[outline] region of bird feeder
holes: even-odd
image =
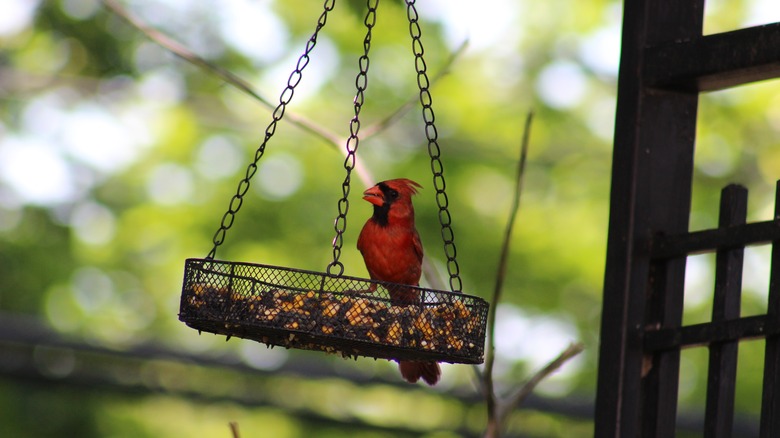
[[[350,122],[350,136],[347,142],[346,176],[335,222],[336,236],[333,241],[333,259],[325,273],[253,263],[216,260],[216,252],[232,225],[267,145],[293,96],[321,30],[334,6],[334,0],[326,0],[315,30],[289,79],[265,133],[265,137],[230,203],[213,240],[214,246],[206,258],[186,259],[180,306],[179,320],[199,331],[254,340],[272,346],[320,351],[355,358],[359,356],[396,360],[477,364],[483,361],[488,305],[483,299],[462,293],[440,155],[416,8],[413,0],[406,0],[425,128],[450,280],[450,292],[346,276],[339,260],[346,223],[351,173],[354,167],[360,123],[359,116],[367,83],[371,32],[375,22],[378,0],[369,0],[365,23],[367,31],[364,41],[364,53],[359,60],[360,69],[356,79],[357,93],[354,100],[355,115]],[[419,301],[401,306],[392,304],[389,292],[401,287],[419,292]]]

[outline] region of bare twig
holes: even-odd
[[[363,134],[364,138],[375,135],[391,126],[419,102],[419,96],[415,94],[411,97],[401,106],[381,120],[368,127],[363,130]],[[464,40],[456,50],[452,52],[439,71],[430,79],[430,86],[432,86],[448,73],[455,62],[465,51],[470,41]]]
[[[217,77],[253,98],[268,108],[272,110],[277,106],[255,91],[249,83],[233,73],[219,66],[204,59],[190,50],[186,47],[163,33],[147,25],[138,17],[134,15],[124,8],[115,0],[102,0],[106,7],[125,20],[150,39],[175,55]],[[301,129],[322,139],[330,146],[346,154],[346,149],[341,147],[342,141],[341,137],[310,120],[300,115],[289,111],[285,111],[285,119]],[[365,165],[356,156],[356,171],[366,186],[372,185],[373,178]]]
[[[229,424],[233,438],[240,438],[240,436],[238,424],[237,422],[230,422]]]
[[[530,136],[530,130],[533,118],[533,111],[527,114],[521,146],[521,152],[517,169],[515,190],[499,259],[493,296],[493,305],[488,316],[488,327],[487,348],[484,372],[482,376],[483,389],[486,399],[488,416],[485,437],[498,438],[505,425],[508,415],[528,397],[541,381],[560,368],[563,364],[583,351],[584,346],[580,343],[571,344],[552,361],[538,371],[517,390],[506,398],[501,398],[496,394],[493,373],[495,358],[495,334],[496,306],[500,300],[506,273],[511,238],[517,214],[519,210],[528,149]]]
[[[131,13],[114,0],[103,0],[104,5],[116,14],[124,19],[146,36],[161,46],[190,63],[199,67],[219,77],[235,87],[248,94],[268,107],[272,109],[275,107],[272,103],[254,91],[250,85],[245,81],[231,72],[207,61],[193,52],[183,45],[159,31],[146,25],[140,18]]]
[[[147,25],[141,19],[130,12],[115,0],[102,0],[104,5],[153,41],[177,56],[209,73],[213,74],[256,100],[271,110],[275,108],[274,104],[254,90],[250,84],[235,74],[202,58],[180,43],[161,32]],[[305,117],[287,110],[285,114],[285,119],[301,129],[322,139],[330,146],[347,155],[346,148],[342,147],[343,140],[340,136]],[[416,101],[416,95],[386,118],[363,130],[362,138],[365,139],[380,132],[398,120]],[[373,185],[375,181],[370,170],[360,158],[356,157],[355,170],[361,180],[366,187]],[[468,44],[466,40],[448,59],[440,71],[431,81],[431,86],[447,73],[454,62],[463,52]],[[426,278],[434,278],[432,269],[427,269]]]
[[[556,371],[569,360],[581,353],[584,349],[583,343],[572,343],[553,360],[536,373],[513,394],[509,396],[501,406],[497,413],[500,424],[504,424],[507,416],[527,398],[541,381]]]
[[[501,295],[506,274],[506,269],[514,224],[519,209],[522,190],[522,183],[529,144],[531,123],[533,119],[533,112],[529,111],[526,118],[516,176],[515,190],[501,250],[499,260],[492,300],[493,305],[488,316],[488,325],[487,348],[483,379],[484,389],[486,396],[489,428],[494,428],[498,431],[497,399],[494,387],[493,372],[495,357],[495,324],[497,308]]]

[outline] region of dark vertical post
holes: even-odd
[[[709,362],[704,437],[709,438],[726,438],[732,435],[735,390],[738,350],[738,341],[714,342],[709,347]],[[712,322],[737,319],[740,315],[744,247],[719,249],[716,256],[716,274],[712,318]],[[747,191],[743,186],[729,185],[721,192],[719,227],[724,228],[745,223],[747,212]]]
[[[780,436],[780,336],[773,335],[766,338],[762,404],[760,427],[760,437],[769,438]],[[768,322],[776,324],[780,321],[780,241],[775,241],[772,245],[771,268],[767,316]],[[780,220],[780,180],[776,186],[775,211],[775,221]]]
[[[679,350],[645,356],[642,346],[642,333],[646,326],[678,327],[681,322],[685,258],[651,264],[647,245],[655,233],[673,234],[687,232],[689,211],[698,94],[654,89],[647,86],[644,75],[646,48],[650,45],[701,36],[704,0],[638,0],[624,2],[623,37],[618,92],[612,175],[611,204],[601,327],[601,338],[595,422],[595,437],[642,436],[673,437],[676,412]]]

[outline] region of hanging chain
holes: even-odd
[[[425,123],[425,134],[428,141],[428,150],[431,160],[431,168],[433,175],[433,182],[436,193],[436,200],[439,210],[439,218],[444,246],[444,252],[447,259],[447,267],[450,278],[449,282],[452,292],[462,292],[462,282],[460,278],[460,270],[456,258],[457,253],[454,238],[454,234],[451,224],[451,216],[448,209],[449,202],[445,191],[446,187],[443,164],[440,158],[440,148],[438,144],[438,134],[435,124],[435,117],[432,105],[432,99],[430,91],[430,83],[427,73],[427,67],[423,57],[424,49],[421,39],[421,29],[419,23],[419,17],[415,5],[415,0],[406,0],[410,33],[412,40],[412,48],[415,58],[415,67],[417,74],[417,81],[420,92],[420,100],[422,107],[423,119]]]
[[[348,196],[350,192],[351,173],[355,166],[355,156],[359,143],[360,122],[359,117],[364,101],[364,92],[368,85],[369,53],[371,44],[372,30],[376,23],[376,11],[380,0],[367,0],[367,6],[368,10],[364,21],[367,31],[363,43],[364,52],[358,60],[359,70],[356,79],[356,95],[354,99],[354,115],[349,124],[350,135],[346,143],[347,155],[344,162],[344,167],[346,171],[346,177],[342,184],[342,198],[337,202],[338,214],[334,224],[336,234],[332,242],[333,252],[333,260],[327,267],[327,274],[339,276],[344,273],[344,266],[339,260],[342,251],[343,237],[347,224],[347,213],[349,209],[349,203]]]
[[[264,154],[267,143],[275,133],[277,124],[283,117],[286,107],[292,99],[295,88],[301,81],[303,71],[310,61],[310,54],[316,44],[319,33],[326,23],[328,14],[335,7],[335,0],[324,0],[324,10],[319,17],[315,31],[306,44],[304,52],[297,61],[296,67],[289,77],[285,88],[281,94],[278,106],[273,110],[271,122],[266,129],[264,139],[256,151],[254,157],[254,161],[248,165],[244,178],[239,183],[236,193],[231,200],[227,211],[223,216],[219,228],[213,238],[214,246],[206,258],[214,259],[218,247],[224,242],[227,230],[231,228],[234,222],[236,214],[243,204],[243,199],[249,188],[251,179],[256,173],[258,168],[257,164]]]

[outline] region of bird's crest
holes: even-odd
[[[422,186],[416,182],[412,180],[405,178],[397,178],[399,179],[386,180],[379,184],[384,184],[396,190],[401,193],[404,193],[410,196],[414,195],[418,193],[418,188],[422,188]]]

